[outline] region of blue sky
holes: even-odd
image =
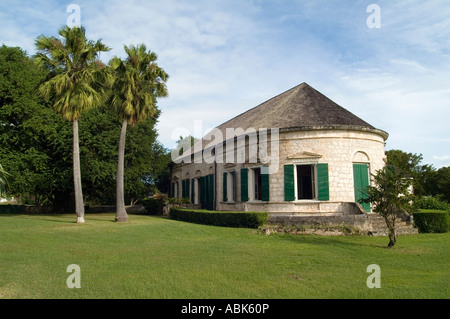
[[[59,28],[65,24],[70,14],[65,11],[71,2],[81,7],[81,22],[91,40],[100,39],[114,49],[101,57],[106,63],[113,55],[124,56],[123,45],[143,43],[158,55],[158,63],[171,75],[168,83],[169,97],[158,101],[162,112],[158,125],[159,139],[169,149],[176,143],[171,134],[178,128],[184,128],[194,134],[194,121],[201,121],[205,131],[301,83],[306,82],[342,106],[376,127],[390,133],[385,149],[397,149],[423,155],[423,164],[432,164],[437,168],[450,165],[450,2],[446,0],[423,1],[331,0],[266,1],[248,0],[134,0],[84,1],[0,0],[0,44],[23,47],[30,55],[34,53],[34,39],[40,35],[55,36]],[[366,21],[372,13],[366,10],[371,3],[380,7],[381,28],[369,28]]]

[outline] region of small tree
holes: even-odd
[[[391,166],[386,167],[377,171],[376,175],[372,175],[374,180],[375,186],[370,186],[366,189],[367,197],[361,200],[361,202],[370,202],[374,207],[374,211],[382,216],[385,220],[389,233],[389,242],[388,247],[392,247],[395,245],[397,238],[397,234],[395,221],[398,216],[398,212],[403,211],[411,211],[412,207],[411,203],[412,199],[412,195],[409,190],[410,180],[405,178],[400,171]]]

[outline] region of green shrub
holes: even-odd
[[[141,201],[148,215],[163,215],[163,208],[165,204],[165,200],[162,198],[158,198],[152,197],[154,198],[147,198]]]
[[[189,198],[187,197],[180,198],[170,197],[172,198],[168,198],[168,203],[171,204],[179,205],[182,204],[190,204],[191,202]]]
[[[195,210],[175,207],[170,209],[170,216],[172,219],[194,223],[226,227],[249,228],[257,228],[265,223],[268,218],[268,213],[264,212],[241,212],[219,211]]]
[[[442,200],[438,197],[428,196],[424,196],[417,199],[416,199],[414,204],[416,208],[421,209],[443,210],[448,210],[450,209],[450,205],[446,202]]]
[[[424,212],[420,211],[413,214],[415,227],[417,227],[420,233],[444,233],[449,231],[450,227],[450,216],[448,211],[434,211]]]
[[[26,208],[25,205],[0,205],[0,214],[23,214],[26,212]]]

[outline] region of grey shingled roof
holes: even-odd
[[[310,86],[306,82],[295,87],[251,109],[220,125],[218,128],[222,130],[229,128],[243,128],[244,130],[251,127],[257,130],[260,128],[276,128],[283,129],[292,128],[315,127],[321,126],[328,127],[348,126],[361,127],[369,129],[375,129],[374,127],[331,100],[327,97]]]
[[[303,83],[225,122],[216,128],[222,132],[224,138],[226,138],[226,128],[241,128],[245,130],[253,128],[257,131],[262,128],[265,129],[280,129],[280,131],[299,130],[337,129],[370,131],[379,134],[386,140],[388,137],[388,133],[378,129],[353,114],[310,86],[306,83]],[[202,141],[198,141],[203,145],[199,148],[204,149],[207,145],[211,145],[211,141],[207,134]],[[188,156],[193,151],[192,148],[180,157]]]

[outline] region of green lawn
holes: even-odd
[[[394,249],[387,249],[388,237],[371,237],[361,236],[323,237],[312,235],[263,235],[251,229],[226,228],[191,224],[158,217],[131,215],[129,223],[115,223],[113,214],[86,215],[86,225],[75,224],[75,215],[24,216],[6,215],[0,217],[0,298],[160,298],[189,299],[193,298],[276,299],[331,298],[450,298],[450,233],[400,236]],[[365,283],[369,274],[365,271],[371,263],[381,267],[381,288],[369,289]],[[69,264],[78,264],[81,270],[81,289],[69,289],[66,284]]]

